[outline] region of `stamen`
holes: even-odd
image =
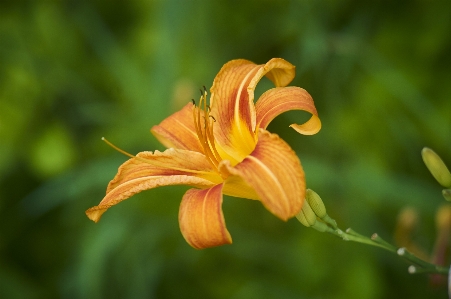
[[[205,86],[203,86],[204,91],[200,98],[199,102],[199,106],[193,109],[193,117],[197,135],[200,142],[204,150],[204,153],[211,165],[216,168],[221,160],[221,158],[217,150],[216,150],[213,132],[213,125],[216,120],[211,114],[210,116],[211,109],[207,102],[207,91]],[[203,115],[200,114],[203,112]],[[210,118],[212,119],[210,122]],[[202,125],[202,121],[204,122]]]
[[[204,93],[204,94],[201,98],[199,104],[199,111],[198,115],[199,127],[200,125],[200,108],[203,102],[204,108],[203,110],[204,114],[204,132],[201,131],[202,138],[204,150],[206,155],[214,166],[217,167],[218,163],[211,151],[211,149],[209,137],[207,133],[209,131],[208,128],[208,118],[206,117],[208,114],[207,106],[206,101],[206,93]]]
[[[174,170],[191,173],[202,174],[210,174],[210,172],[187,169],[180,168],[168,166],[167,164],[163,163],[158,163],[157,161],[153,161],[142,158],[131,154],[119,148],[107,140],[106,138],[102,137],[101,140],[108,144],[110,146],[114,149],[123,154],[131,158],[134,158],[142,162],[149,164],[153,166],[158,167],[165,169]]]
[[[196,100],[192,99],[191,100],[194,106],[196,105],[195,101]]]
[[[202,110],[198,107],[193,108],[193,117],[197,135],[198,135],[199,140],[204,150],[204,154],[206,155],[208,161],[212,166],[213,168],[217,168],[217,165],[212,161],[210,155],[209,157],[208,144],[206,144],[205,136],[204,136],[201,128],[200,115],[200,110]],[[201,106],[203,97],[201,97],[199,104],[199,106]],[[197,113],[197,118],[196,115],[196,111]]]
[[[121,153],[131,158],[134,158],[137,157],[119,148],[107,140],[106,138],[102,137],[101,140],[108,144],[111,147]]]
[[[210,148],[214,149],[213,150],[213,155],[214,155],[216,160],[219,161],[221,161],[222,160],[217,150],[214,142],[213,127],[213,122],[210,127],[210,130],[207,132],[209,137],[210,144]],[[211,117],[214,119],[212,116]]]

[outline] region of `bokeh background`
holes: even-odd
[[[432,284],[428,275],[408,275],[406,263],[389,252],[344,241],[304,227],[294,219],[284,222],[270,214],[258,202],[228,197],[223,201],[227,225],[234,239],[233,245],[199,251],[188,246],[179,232],[177,219],[179,202],[187,187],[167,187],[144,192],[109,210],[97,225],[88,220],[83,212],[100,201],[118,166],[128,159],[99,140],[103,136],[131,153],[162,148],[148,130],[197,95],[200,86],[210,87],[215,75],[225,62],[239,57],[262,63],[274,57],[282,57],[296,65],[297,75],[292,84],[307,89],[313,97],[323,123],[323,130],[315,136],[301,136],[289,128],[289,124],[307,119],[303,112],[289,112],[277,118],[268,129],[283,137],[297,152],[304,166],[308,185],[322,196],[330,214],[344,228],[351,227],[367,236],[377,232],[392,243],[399,212],[408,205],[418,211],[418,226],[411,237],[428,255],[433,252],[436,238],[435,213],[444,202],[438,185],[422,163],[420,153],[423,146],[430,146],[451,165],[451,6],[449,1],[146,1],[6,1],[0,3],[0,298],[431,298],[447,298],[446,285]],[[264,79],[256,91],[260,94],[272,86]]]

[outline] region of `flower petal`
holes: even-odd
[[[258,200],[260,199],[255,190],[244,181],[240,176],[232,175],[228,175],[228,176],[224,183],[223,194],[231,196],[249,199]],[[231,166],[230,162],[227,160],[225,160],[221,163]]]
[[[274,88],[264,93],[256,103],[257,127],[265,129],[274,118],[284,112],[292,110],[303,110],[312,114],[311,118],[305,123],[301,125],[293,124],[289,127],[291,127],[300,133],[306,135],[312,135],[317,133],[321,128],[321,123],[312,98],[306,90],[298,87],[286,87],[282,88]]]
[[[295,76],[295,66],[283,59],[279,58],[273,58],[266,63],[261,71],[261,76],[256,78],[252,85],[251,83],[251,88],[255,88],[255,87],[258,82],[264,75],[273,82],[276,87],[283,87],[288,85],[292,81]]]
[[[107,188],[107,194],[119,185],[131,180],[138,178],[152,176],[161,176],[182,175],[195,176],[217,183],[221,182],[222,178],[215,171],[209,163],[206,157],[202,154],[195,152],[170,148],[162,152],[158,151],[152,152],[144,152],[138,153],[135,158],[130,159],[124,163],[119,167],[118,172],[113,180],[111,180]]]
[[[120,166],[114,179],[109,183],[106,195],[98,205],[87,210],[86,213],[88,217],[95,222],[99,221],[102,214],[109,208],[139,192],[157,187],[171,185],[188,185],[200,188],[208,188],[223,181],[219,174],[215,173],[203,154],[184,150],[169,149],[163,152],[144,152],[140,153],[134,158],[130,159]]]
[[[259,129],[258,142],[254,151],[240,163],[234,167],[225,161],[220,164],[221,171],[240,176],[247,184],[253,188],[265,207],[270,211],[281,219],[285,220],[296,215],[300,210],[304,201],[305,193],[305,179],[303,169],[297,156],[287,143],[282,140],[278,135],[270,133],[263,129]]]
[[[151,130],[152,134],[165,146],[168,148],[173,148],[190,150],[203,153],[203,149],[196,132],[193,116],[193,111],[194,105],[191,103],[187,103],[180,111],[176,112],[162,121],[159,125],[154,126]]]
[[[183,197],[180,207],[179,214],[179,223],[182,234],[187,242],[193,247],[197,249],[202,249],[232,243],[232,239],[226,227],[222,209],[222,183],[209,189],[202,190],[194,189],[188,190]]]
[[[254,89],[261,78],[265,75],[277,86],[284,86],[290,82],[294,76],[294,66],[281,58],[276,58],[263,65],[258,65],[246,60],[233,60],[224,65],[216,77],[211,90],[211,113],[217,121],[217,125],[214,126],[214,133],[216,140],[216,146],[223,159],[231,160],[233,165],[240,162],[254,149],[256,141],[255,135],[256,123],[256,119],[254,103]]]
[[[197,177],[182,175],[173,175],[171,176],[151,176],[138,178],[127,182],[120,185],[107,194],[99,204],[99,205],[92,207],[85,212],[88,218],[95,222],[99,221],[102,215],[106,210],[124,200],[142,191],[162,186],[177,185],[187,185],[206,188],[212,185],[210,181]]]

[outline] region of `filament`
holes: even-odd
[[[159,168],[171,170],[175,170],[185,172],[200,174],[211,174],[210,172],[197,170],[188,169],[169,166],[165,163],[160,162],[142,158],[131,154],[121,149],[110,142],[105,138],[103,137],[100,139],[103,141],[111,147],[121,153],[131,158],[137,159],[138,160],[144,163],[146,163]]]
[[[216,169],[217,169],[219,162],[221,158],[215,146],[214,136],[213,131],[213,126],[216,119],[210,114],[211,110],[210,106],[207,103],[207,92],[204,86],[204,91],[201,96],[199,102],[199,106],[193,109],[193,117],[196,131],[199,140],[204,150],[204,154],[211,165]]]

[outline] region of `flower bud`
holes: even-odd
[[[451,187],[451,174],[447,167],[440,157],[431,149],[425,147],[422,151],[422,157],[425,164],[431,173],[437,181],[443,186],[448,188]]]
[[[320,218],[324,218],[327,215],[325,206],[322,200],[318,194],[314,191],[310,189],[306,189],[306,200],[315,214]]]
[[[310,206],[307,201],[308,200],[305,200],[301,210],[296,216],[296,217],[304,226],[309,227],[313,225],[317,222],[317,219],[315,214]]]
[[[314,191],[310,189],[306,189],[306,200],[309,204],[312,210],[316,215],[316,216],[329,225],[336,229],[337,228],[337,224],[335,220],[333,219],[327,214],[325,206],[320,196]]]

